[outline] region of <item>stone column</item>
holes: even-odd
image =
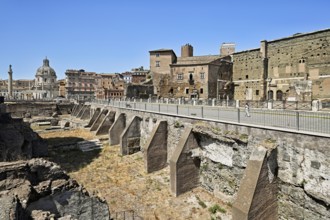
[[[12,92],[12,76],[13,72],[12,69],[12,65],[9,65],[8,78],[8,97],[11,98],[13,97]]]
[[[267,93],[267,89],[269,85],[267,83],[266,79],[269,78],[268,71],[268,44],[266,40],[262,40],[264,41],[261,41],[260,51],[262,60],[262,64],[261,73],[263,81],[261,82],[263,86],[263,99],[266,100],[267,100],[268,95]]]

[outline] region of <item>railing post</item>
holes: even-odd
[[[147,110],[147,103],[145,103],[145,110]]]
[[[201,108],[201,117],[204,118],[204,109],[202,105]]]
[[[240,108],[237,108],[238,119],[238,123],[240,123]]]
[[[158,112],[160,112],[160,104],[158,104]]]
[[[296,129],[299,130],[299,113],[297,110],[296,115]]]
[[[176,113],[178,116],[179,110],[179,105],[176,105]]]

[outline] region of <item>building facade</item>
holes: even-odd
[[[155,50],[149,51],[150,57],[150,72],[152,77],[154,89],[154,94],[160,95],[160,91],[163,86],[167,84],[168,84],[168,79],[171,73],[170,64],[176,63],[177,57],[175,53],[172,49],[158,49],[160,50]]]
[[[132,83],[132,77],[133,73],[131,72],[125,72],[120,74],[122,75],[124,81],[128,84],[128,83]]]
[[[125,82],[121,75],[119,74],[97,74],[96,79],[97,88],[96,93],[96,98],[99,99],[109,99],[120,98],[124,97],[125,86]]]
[[[233,98],[233,87],[231,82],[232,78],[232,65],[230,56],[211,55],[209,56],[193,56],[193,47],[188,44],[181,47],[181,57],[176,56],[173,50],[162,50],[150,51],[150,59],[151,73],[153,74],[154,86],[158,86],[157,90],[157,94],[159,97],[180,98],[192,98],[203,99],[216,98],[220,99],[227,98]],[[161,76],[155,79],[155,73]],[[156,67],[157,64],[161,65],[163,64],[166,66],[162,66]],[[154,71],[161,71],[159,72],[152,72]],[[161,61],[158,64],[157,61]]]
[[[241,100],[270,100],[307,101],[315,99],[330,99],[330,29],[313,32],[302,34],[296,34],[292,36],[270,41],[261,41],[260,48],[239,52],[233,54],[233,81],[235,85],[235,91],[234,98]]]
[[[143,66],[142,66],[138,68],[134,68],[131,70],[132,74],[132,81],[130,81],[134,84],[138,84],[143,83],[147,80],[147,77],[150,71],[149,70],[145,70]]]
[[[65,74],[66,76],[65,86],[66,96],[67,99],[84,100],[91,100],[95,99],[96,95],[95,92],[97,88],[96,79],[96,73],[94,72],[85,72],[85,70],[80,69],[82,70],[66,70]]]
[[[161,96],[166,97],[166,92],[168,92],[170,97],[181,98],[179,97],[190,98],[206,99],[213,98],[223,99],[228,98],[232,98],[232,94],[225,86],[231,82],[231,74],[232,64],[230,61],[230,57],[220,57],[218,54],[213,56],[202,56],[180,57],[178,58],[177,63],[171,65],[171,77],[169,81],[170,88],[166,91],[162,90]]]
[[[34,84],[34,80],[29,80],[22,79],[18,80],[13,80],[12,83],[12,97],[9,96],[8,91],[8,80],[0,80],[0,96],[3,96],[7,99],[11,99],[9,98],[20,100],[32,100],[33,98],[33,91],[30,89],[32,88]]]

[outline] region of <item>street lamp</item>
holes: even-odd
[[[268,102],[270,99],[270,86],[272,79],[271,77],[270,77],[266,79],[267,84],[268,82],[267,90]]]

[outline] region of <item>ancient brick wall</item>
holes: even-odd
[[[269,76],[273,78],[275,86],[274,87],[274,95],[277,91],[281,91],[285,93],[289,90],[289,83],[293,80],[304,80],[306,77],[312,81],[312,97],[313,99],[329,97],[330,91],[330,86],[326,86],[330,84],[330,64],[329,66],[330,58],[330,30],[327,30],[301,36],[297,35],[296,37],[281,39],[269,42],[268,43],[268,51],[269,61],[268,70]]]
[[[263,83],[262,68],[262,63],[261,54],[259,50],[254,50],[246,51],[234,54],[233,59],[233,80],[236,86],[235,89],[234,99],[239,100],[258,100],[262,99],[263,95],[263,89],[260,87]],[[255,91],[259,90],[259,92]]]
[[[71,103],[61,103],[55,104],[57,103],[43,102],[18,102],[16,103],[7,103],[6,106],[7,106],[6,111],[12,115],[14,117],[24,117],[26,113],[30,114],[32,116],[51,116],[54,112],[58,112],[60,114],[67,114],[71,113],[71,108],[72,110],[73,104]]]
[[[312,99],[325,98],[329,98],[330,90],[330,43],[330,29],[306,34],[300,34],[289,37],[271,41],[264,41],[260,44],[265,44],[266,49],[266,59],[263,58],[262,52],[259,48],[247,51],[240,52],[233,54],[233,80],[236,85],[235,90],[235,99],[246,100],[261,100],[267,98],[266,94],[270,89],[274,95],[270,98],[274,100],[289,99],[299,101],[308,101]],[[311,89],[309,86],[302,87],[301,81],[305,81],[307,86],[311,83]],[[266,78],[272,78],[271,83],[266,83]],[[263,70],[266,66],[266,71]]]

